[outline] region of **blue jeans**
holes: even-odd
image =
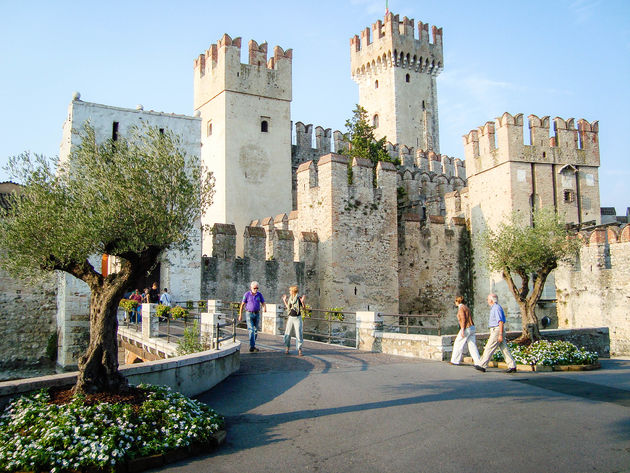
[[[287,319],[284,336],[284,343],[287,349],[290,347],[291,335],[291,330],[294,330],[295,334],[296,342],[296,349],[299,350],[301,349],[303,342],[303,321],[301,316],[287,316]]]
[[[252,312],[246,311],[246,320],[247,326],[249,333],[249,338],[250,348],[255,347],[255,343],[260,322],[260,312]]]

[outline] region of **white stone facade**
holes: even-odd
[[[243,228],[259,215],[277,215],[291,206],[291,129],[290,104],[292,97],[292,51],[275,46],[273,57],[267,59],[267,43],[259,45],[253,40],[249,42],[249,64],[241,64],[241,38],[232,39],[227,34],[194,61],[194,107],[202,117],[202,162],[215,174],[216,182],[214,202],[202,218],[202,224],[227,223]],[[205,238],[203,254],[211,255],[210,238]],[[240,234],[237,243],[237,252],[242,255],[243,242]]]
[[[63,137],[60,152],[60,160],[70,159],[72,147],[78,145],[79,135],[85,122],[89,122],[95,131],[97,140],[102,141],[113,138],[114,133],[124,137],[131,127],[144,124],[169,130],[181,137],[184,151],[196,161],[200,163],[200,118],[145,110],[139,105],[135,110],[81,101],[76,95],[68,108],[68,116],[63,127]],[[89,343],[89,289],[86,284],[67,274],[60,274],[57,301],[57,320],[59,347],[58,352],[58,364],[63,367],[74,367]],[[160,279],[158,283],[160,288],[168,287],[174,301],[199,301],[201,293],[201,222],[189,235],[190,251],[167,251],[160,256]],[[91,258],[91,262],[100,272],[102,261],[100,255]],[[108,270],[116,270],[116,261],[111,257],[108,261]]]

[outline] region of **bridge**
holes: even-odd
[[[213,454],[182,461],[159,470],[163,472],[192,473],[202,471],[220,471],[225,473],[295,471],[332,472],[512,472],[551,471],[557,472],[598,471],[627,471],[630,461],[630,360],[602,360],[603,370],[582,372],[519,373],[507,375],[497,368],[481,374],[470,367],[455,367],[446,363],[392,355],[305,341],[303,358],[296,356],[293,339],[291,354],[285,356],[281,336],[260,333],[257,344],[261,351],[257,353],[242,352],[240,370],[198,398],[226,416],[228,437],[225,444]],[[246,331],[240,331],[239,338],[246,344]]]

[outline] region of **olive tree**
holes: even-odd
[[[159,255],[166,249],[189,250],[188,236],[198,227],[200,214],[212,201],[214,182],[212,174],[203,171],[196,157],[187,155],[178,136],[170,131],[147,126],[131,129],[127,137],[99,142],[93,129],[88,123],[80,133],[81,143],[74,147],[68,159],[60,161],[26,153],[10,159],[8,169],[12,178],[24,186],[12,200],[11,208],[0,217],[0,266],[17,277],[32,279],[46,272],[63,271],[85,282],[90,290],[90,336],[88,349],[79,361],[79,377],[74,391],[81,392],[117,391],[127,383],[118,370],[117,349],[117,307],[128,286],[156,265]],[[103,275],[90,262],[90,256],[113,255],[121,261],[120,268],[115,274]]]
[[[499,271],[519,306],[522,319],[522,333],[517,342],[523,343],[540,338],[535,307],[541,296],[547,277],[557,266],[560,261],[569,260],[576,255],[581,243],[579,239],[574,237],[553,209],[543,208],[534,212],[531,225],[521,214],[516,213],[495,231],[487,230],[481,234],[481,240],[487,254],[486,262],[489,269]],[[535,325],[532,334],[528,332],[527,327],[531,324]]]

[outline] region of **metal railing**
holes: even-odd
[[[220,349],[220,343],[226,341],[231,340],[234,344],[236,341],[236,330],[237,320],[235,317],[227,318],[226,316],[226,320],[224,323],[218,322],[215,327],[213,340],[211,346],[215,349]],[[225,327],[230,327],[231,329],[229,332]]]
[[[178,342],[182,340],[186,331],[197,326],[198,342],[203,345],[218,349],[221,343],[230,340],[236,341],[236,317],[224,317],[220,316],[219,319],[224,318],[224,322],[218,322],[214,328],[212,335],[212,340],[202,340],[200,321],[201,317],[201,312],[205,311],[207,306],[205,301],[175,301],[171,307],[179,306],[188,310],[188,316],[175,319],[169,316],[158,316],[158,337],[165,337],[167,342]],[[134,311],[125,315],[121,325],[134,330],[138,333],[142,331],[141,311]],[[119,307],[119,311],[124,311]]]
[[[339,311],[328,309],[322,309],[304,308],[305,315],[303,319],[303,334],[305,339],[339,345],[356,347],[356,318],[353,320],[347,320],[347,315],[352,315],[356,317],[356,312],[344,311]],[[282,318],[286,320],[289,316],[283,313]],[[348,331],[347,327],[352,327],[352,330]]]
[[[383,331],[388,332],[411,334],[425,334],[430,335],[430,332],[437,331],[437,335],[442,335],[442,315],[432,314],[391,314],[379,313],[378,315],[382,317],[388,317],[398,319],[397,323],[383,324]],[[431,325],[425,325],[425,322],[431,322]]]

